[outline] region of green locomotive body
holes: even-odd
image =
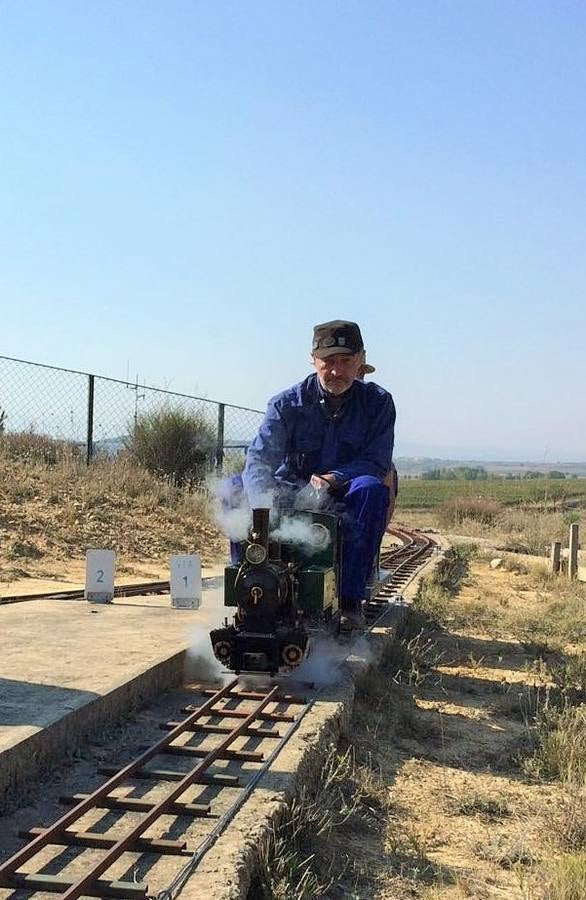
[[[237,673],[244,671],[275,673],[298,666],[308,653],[310,632],[326,628],[335,631],[339,623],[339,588],[342,559],[342,536],[341,521],[337,515],[311,512],[299,512],[289,517],[282,517],[277,530],[269,536],[269,510],[253,510],[253,524],[248,540],[241,543],[239,562],[225,567],[224,598],[225,606],[236,608],[233,622],[210,633],[214,654],[229,669]]]

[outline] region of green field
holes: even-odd
[[[427,509],[436,507],[456,497],[482,498],[496,500],[506,505],[541,504],[547,505],[565,500],[579,502],[580,506],[586,506],[586,478],[560,480],[543,478],[520,480],[494,479],[472,481],[456,480],[442,480],[436,481],[417,479],[400,479],[397,509]]]

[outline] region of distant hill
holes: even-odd
[[[575,475],[581,477],[586,477],[586,462],[572,462],[566,463],[562,461],[549,462],[493,460],[464,459],[435,457],[412,457],[398,456],[394,461],[400,475],[420,476],[422,472],[438,468],[455,468],[464,466],[473,468],[478,467],[483,467],[489,472],[497,475],[522,474],[529,470],[544,472],[555,470],[563,472],[568,476]]]

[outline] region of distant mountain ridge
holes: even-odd
[[[560,471],[567,475],[582,477],[586,476],[586,462],[569,462],[557,461],[553,462],[533,461],[497,460],[453,458],[421,456],[416,457],[394,456],[395,464],[400,474],[418,476],[423,472],[438,468],[481,467],[495,475],[520,474],[529,471],[538,471],[546,473],[553,470]]]

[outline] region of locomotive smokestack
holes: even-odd
[[[266,508],[257,508],[253,510],[253,526],[252,530],[255,535],[255,542],[260,544],[268,551],[269,525],[270,509]]]

